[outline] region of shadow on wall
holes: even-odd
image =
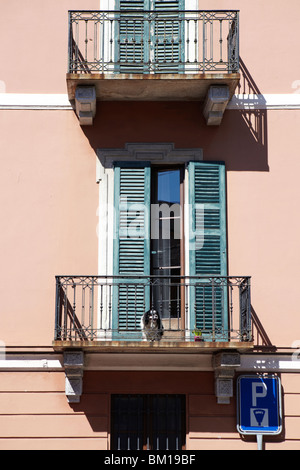
[[[91,428],[91,438],[97,439],[99,448],[106,448],[110,436],[112,420],[110,394],[120,394],[128,397],[131,394],[171,394],[184,394],[186,398],[186,415],[187,435],[190,451],[200,446],[205,447],[207,438],[213,443],[215,450],[241,448],[239,440],[245,443],[245,450],[256,447],[256,436],[244,436],[239,434],[236,427],[237,423],[236,411],[237,407],[236,386],[236,377],[234,381],[234,395],[230,400],[230,404],[218,404],[215,394],[214,372],[167,372],[99,371],[85,371],[83,379],[84,392],[79,403],[70,404],[70,408],[79,416],[84,414]],[[284,440],[284,431],[278,436],[265,436],[264,441],[268,442],[280,442]],[[123,432],[127,430],[126,422],[123,421]]]
[[[202,111],[203,104],[196,101],[186,102],[150,102],[130,101],[98,102],[96,115],[93,126],[83,126],[82,130],[95,152],[100,148],[110,148],[124,150],[126,143],[173,143],[175,150],[189,148],[202,148],[204,160],[220,160],[225,161],[226,171],[250,171],[269,172],[268,151],[268,124],[266,102],[244,61],[240,57],[240,83],[236,91],[238,98],[234,97],[225,113],[220,126],[206,126]],[[254,335],[259,346],[267,348],[274,348],[257,315],[252,308]]]
[[[235,95],[229,104],[219,128],[213,129],[207,128],[207,134],[210,138],[210,142],[203,146],[204,150],[204,158],[219,158],[225,161],[227,171],[269,171],[268,156],[268,131],[266,101],[242,59],[240,57],[240,82]],[[223,148],[223,152],[220,155],[220,144]]]
[[[251,306],[252,328],[252,332],[254,344],[256,350],[261,350],[265,352],[268,351],[274,351],[277,349],[275,345],[273,345],[256,312],[252,305]]]
[[[253,110],[250,109],[246,110],[241,114],[250,132],[257,143],[263,147],[267,147],[267,124],[266,101],[257,86],[249,71],[241,58],[240,59],[240,71],[241,77],[237,92],[240,95],[244,95],[243,105],[246,107],[254,106],[261,109]],[[256,99],[252,98],[252,102],[248,99],[249,95],[255,95]]]
[[[229,108],[233,110],[235,106],[242,108],[238,111],[247,132],[249,140],[249,147],[247,150],[247,143],[245,138],[239,152],[246,152],[248,158],[243,160],[245,167],[241,169],[246,171],[251,162],[255,161],[257,166],[256,170],[263,171],[269,171],[268,160],[268,139],[267,118],[266,101],[259,89],[241,57],[240,58],[240,71],[241,79],[236,93],[239,95],[238,100],[234,97]]]
[[[203,148],[204,160],[225,160],[227,171],[269,171],[268,153],[267,111],[265,101],[244,62],[240,58],[240,66],[241,79],[237,92],[239,99],[233,98],[225,113],[220,126],[207,126],[202,113],[203,104],[196,101],[145,102],[137,101],[103,101],[97,103],[97,111],[93,126],[82,126],[82,130],[95,152],[100,148],[124,149],[126,143],[174,143],[175,149],[186,148]]]

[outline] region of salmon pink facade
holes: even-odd
[[[264,431],[257,420],[256,433],[240,434],[238,377],[280,378],[280,431],[263,436],[263,450],[298,450],[300,443],[300,348],[298,287],[300,258],[299,183],[300,71],[297,36],[300,7],[296,0],[289,1],[289,22],[283,20],[287,7],[278,1],[165,0],[53,0],[48,2],[11,0],[2,6],[0,22],[0,110],[1,202],[0,445],[1,450],[32,449],[133,450],[189,451],[206,450],[255,450],[259,447],[256,435]],[[261,389],[252,404],[266,412]],[[271,410],[266,415],[271,426]],[[146,313],[153,319],[147,324]],[[155,311],[160,323],[153,320]]]

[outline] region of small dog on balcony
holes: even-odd
[[[163,335],[163,326],[159,314],[156,310],[152,309],[143,314],[141,321],[141,328],[143,335],[144,341],[160,341]]]

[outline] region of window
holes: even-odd
[[[186,172],[183,166],[155,166],[148,162],[115,162],[114,179],[115,202],[114,241],[114,275],[132,277],[131,286],[121,281],[115,290],[113,298],[113,330],[138,330],[142,314],[152,306],[158,310],[162,318],[177,320],[177,327],[172,329],[200,328],[208,331],[212,329],[212,322],[221,332],[228,329],[226,288],[223,283],[214,287],[214,296],[210,287],[204,284],[199,276],[206,276],[206,281],[213,276],[227,276],[225,171],[223,162],[190,161],[187,165],[188,182],[184,178]],[[179,283],[179,276],[189,276],[183,290]],[[158,280],[158,288],[148,282],[150,275]],[[183,201],[184,193],[187,200]],[[162,281],[164,275],[167,279]]]
[[[154,167],[151,172],[151,201],[150,218],[151,222],[150,259],[151,274],[157,278],[169,276],[165,283],[161,282],[159,287],[153,287],[151,294],[151,302],[154,308],[160,312],[161,318],[174,318],[179,320],[181,316],[180,299],[181,299],[180,276],[184,275],[184,263],[183,259],[184,251],[182,232],[182,224],[183,206],[182,202],[183,184],[183,168],[165,167]]]
[[[185,405],[185,395],[148,395],[112,395],[111,400],[111,450],[180,450],[185,448],[185,422],[186,418]]]

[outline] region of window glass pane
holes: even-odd
[[[157,201],[159,202],[176,203],[180,204],[180,169],[174,170],[168,170],[158,171],[157,176]]]
[[[179,168],[171,168],[170,166],[162,168],[157,167],[152,170],[151,223],[151,274],[157,278],[164,276],[152,289],[151,298],[152,305],[159,313],[162,319],[171,318],[175,318],[179,319],[181,316],[180,299],[180,281],[179,277],[181,273],[181,258],[180,254],[181,244],[181,217],[180,194],[180,187],[182,175],[182,170]]]

